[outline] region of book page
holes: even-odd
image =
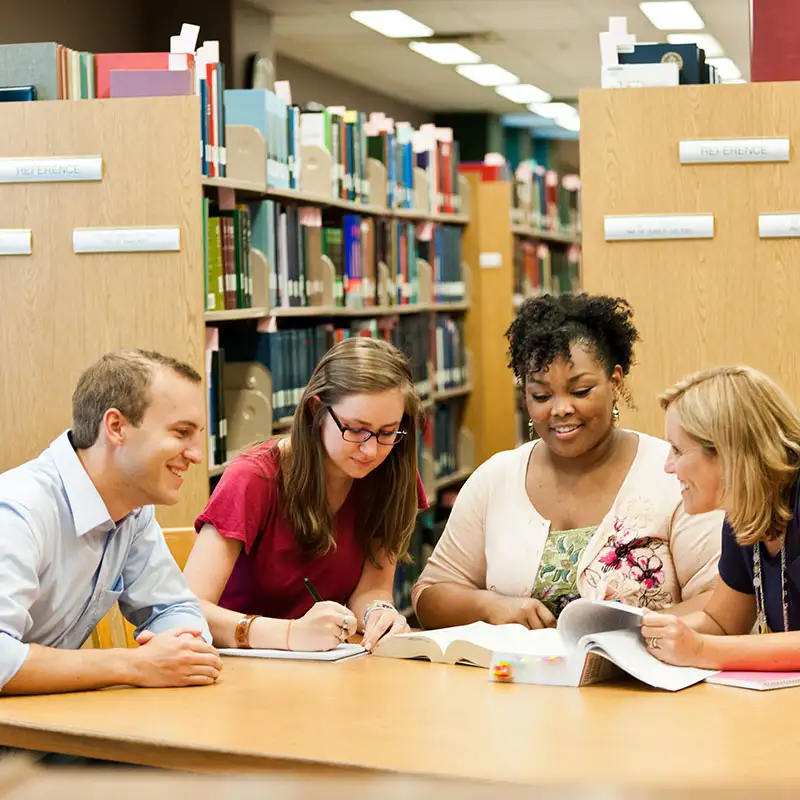
[[[605,631],[625,629],[638,631],[645,609],[611,601],[594,601],[583,599],[578,599],[569,604],[560,615],[557,628],[566,646],[575,649],[581,639],[589,634]]]
[[[530,630],[519,624],[495,626],[491,650],[495,652],[511,653],[522,656],[567,656],[567,649],[558,631],[553,628]]]
[[[474,622],[470,625],[461,625],[451,628],[441,628],[431,631],[423,631],[419,633],[401,633],[391,638],[396,639],[409,639],[413,641],[422,640],[434,642],[442,649],[442,655],[446,652],[448,647],[454,642],[460,641],[469,642],[493,651],[497,637],[501,635],[498,631],[505,628],[518,628],[525,633],[529,630],[523,625],[491,625],[487,622]]]
[[[682,689],[699,682],[712,675],[715,671],[669,665],[657,659],[649,653],[638,630],[630,630],[607,631],[588,635],[580,641],[579,646],[585,648],[587,652],[603,655],[622,669],[637,679],[654,687],[674,691]]]
[[[474,637],[469,641],[461,638],[451,643],[446,652],[446,661],[456,663],[463,662],[487,668],[496,654],[502,653],[513,659],[539,660],[556,658],[560,660],[567,656],[567,649],[555,629],[530,630],[521,625],[511,624],[492,627],[491,631],[484,631],[482,636],[478,639]]]
[[[445,655],[449,646],[455,642],[466,642],[491,653],[496,651],[517,653],[521,655],[562,655],[567,652],[556,629],[531,630],[520,624],[493,625],[483,622],[477,622],[469,625],[446,628],[416,633],[400,634],[392,637],[393,640],[430,641],[435,642]]]

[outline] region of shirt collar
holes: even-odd
[[[103,500],[81,462],[70,440],[70,431],[65,431],[51,444],[49,449],[61,479],[73,518],[76,536],[81,536],[97,529],[112,530],[115,525]]]

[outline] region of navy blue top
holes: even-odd
[[[788,621],[790,630],[800,630],[800,490],[800,480],[796,479],[791,494],[792,519],[788,523],[786,535],[786,583],[788,599]],[[720,576],[727,586],[737,591],[753,595],[755,591],[753,584],[754,563],[753,558],[753,546],[740,546],[736,541],[732,528],[726,519],[724,523],[719,572]],[[761,549],[761,569],[767,624],[772,632],[784,631],[781,577],[781,559],[780,552],[771,557],[762,542]]]

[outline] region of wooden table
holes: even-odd
[[[325,780],[323,785],[315,776],[303,774],[200,775],[176,771],[117,769],[109,770],[90,770],[78,768],[44,769],[28,763],[0,759],[0,800],[52,800],[57,797],[73,800],[173,800],[180,798],[200,800],[262,800],[275,797],[290,800],[410,800],[530,800],[751,800],[762,797],[758,779],[736,788],[709,789],[705,787],[685,788],[656,787],[646,788],[553,785],[532,787],[505,783],[501,785],[451,779],[378,773],[355,776],[340,774]],[[770,789],[768,800],[796,800],[796,786],[781,790]]]
[[[226,658],[222,679],[213,687],[162,690],[118,689],[58,696],[0,697],[0,744],[158,766],[215,771],[269,770],[294,772],[301,768],[331,774],[383,770],[480,780],[551,784],[612,784],[618,786],[743,786],[757,778],[760,791],[800,782],[800,689],[757,692],[703,684],[676,694],[647,689],[636,683],[570,688],[490,684],[485,669],[366,657],[339,663],[298,663],[236,658]]]

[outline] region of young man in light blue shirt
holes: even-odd
[[[73,425],[35,459],[0,475],[0,693],[29,694],[84,690],[120,684],[153,687],[214,684],[222,666],[196,598],[191,594],[155,520],[153,504],[176,504],[187,468],[201,460],[205,412],[201,378],[193,368],[152,351],[124,350],[105,355],[81,376],[73,396]],[[79,649],[115,601],[136,629],[138,648]]]

